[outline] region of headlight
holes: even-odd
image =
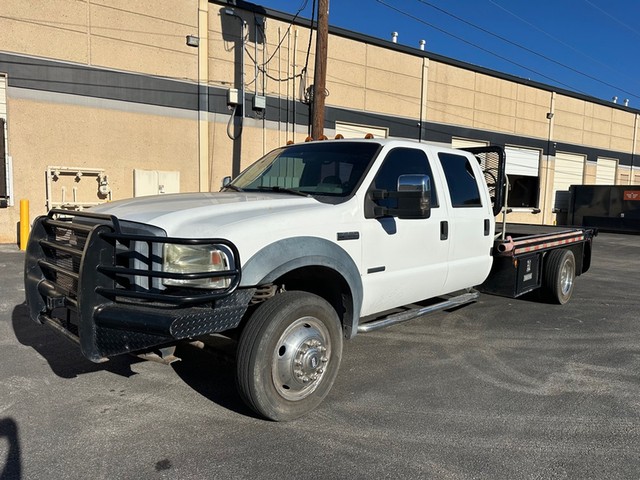
[[[167,243],[164,247],[164,254],[163,271],[167,272],[184,274],[193,273],[202,273],[229,270],[229,259],[226,253],[212,245],[184,245]],[[230,277],[215,277],[213,278],[189,279],[174,279],[166,278],[162,280],[165,286],[180,286],[213,289],[227,288],[230,283]]]

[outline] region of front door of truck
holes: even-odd
[[[434,178],[432,166],[425,151],[418,148],[394,148],[388,152],[369,189],[397,190],[398,176],[405,174],[427,174],[431,179],[431,216],[426,219],[401,219],[389,216],[380,218],[365,218],[363,227],[362,248],[362,268],[364,291],[362,316],[442,294],[447,277],[449,244],[447,228],[447,204],[441,201],[440,190],[444,187]],[[395,208],[396,199],[377,200],[379,206]],[[365,211],[372,210],[365,205]],[[373,202],[368,198],[364,202]]]

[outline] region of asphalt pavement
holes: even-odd
[[[297,478],[339,479],[639,479],[640,474],[640,236],[601,234],[595,239],[592,269],[578,280],[572,301],[564,306],[544,304],[532,298],[513,300],[484,294],[473,304],[360,336],[345,343],[342,365],[335,386],[320,408],[302,419],[282,424],[257,419],[242,403],[234,388],[232,344],[218,354],[184,345],[177,352],[184,360],[167,366],[124,355],[101,365],[86,361],[73,344],[27,317],[22,280],[23,253],[12,245],[0,245],[0,479],[290,479]]]

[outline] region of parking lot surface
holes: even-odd
[[[101,365],[87,361],[73,344],[27,318],[22,281],[23,254],[13,245],[0,245],[0,479],[114,479],[118,478],[225,479],[351,478],[534,479],[564,478],[579,479],[640,478],[640,236],[601,234],[595,239],[591,271],[578,279],[571,303],[563,306],[545,304],[533,299],[509,299],[481,294],[479,302],[364,335],[345,343],[342,365],[334,388],[319,409],[299,420],[278,424],[256,418],[242,403],[234,388],[232,352],[227,349],[218,354],[185,345],[178,349],[183,361],[166,366],[124,355]]]

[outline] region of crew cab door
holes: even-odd
[[[446,293],[475,286],[483,282],[490,270],[492,261],[491,252],[493,241],[495,223],[489,194],[484,182],[482,170],[476,158],[468,154],[436,151],[439,165],[442,170],[448,195],[442,195],[442,200],[448,204],[450,246],[449,251],[449,268],[445,288]]]
[[[369,188],[397,191],[398,176],[409,174],[428,175],[431,180],[431,213],[428,219],[402,219],[390,216],[374,218],[371,212],[373,201],[368,197],[365,201],[365,216],[362,240],[362,268],[364,292],[362,315],[367,315],[442,294],[447,277],[449,244],[447,205],[440,200],[439,192],[443,186],[433,174],[433,169],[425,150],[418,148],[396,147],[389,151]],[[377,205],[395,208],[395,199],[376,200]]]

